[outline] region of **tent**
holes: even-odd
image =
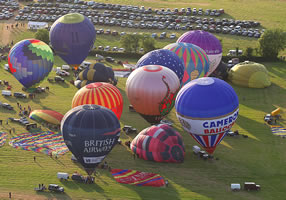
[[[267,87],[271,85],[270,78],[267,70],[264,65],[258,63],[247,61],[240,63],[231,68],[228,78],[232,83],[236,85],[241,86],[252,88],[263,88]]]
[[[48,23],[46,22],[39,22],[29,21],[28,24],[28,28],[34,30],[46,28],[48,28]]]

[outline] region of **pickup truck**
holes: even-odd
[[[48,189],[49,191],[60,192],[64,192],[64,188],[59,186],[60,185],[54,184],[49,184]]]

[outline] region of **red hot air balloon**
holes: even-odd
[[[173,107],[177,92],[179,91],[180,86],[180,82],[176,74],[171,70],[165,67],[158,65],[147,65],[137,69],[131,73],[127,80],[126,85],[126,90],[127,96],[130,102],[133,106],[136,111],[145,119],[150,123],[154,124],[158,123],[162,119],[170,112]]]
[[[89,104],[94,104],[103,106],[113,111],[116,115],[119,120],[120,118],[122,113],[123,107],[123,100],[122,96],[120,92],[116,87],[111,84],[103,82],[95,82],[97,83],[92,83],[85,86],[79,90],[78,91],[74,96],[73,100],[72,101],[72,108],[73,108],[80,105]]]

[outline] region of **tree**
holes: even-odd
[[[135,52],[135,54],[138,50],[139,46],[139,42],[141,37],[137,35],[131,34],[127,34],[123,36],[122,36],[120,40],[121,45],[122,45],[124,49],[125,47],[126,52]]]
[[[283,31],[282,29],[274,29],[272,30],[267,30],[264,32],[259,40],[259,51],[262,56],[263,57],[272,59],[276,59],[277,58],[280,51],[284,50],[284,49],[286,46],[286,35]]]
[[[49,31],[46,29],[41,29],[37,30],[37,31],[35,35],[35,38],[44,42],[49,45],[50,42],[49,37]]]
[[[253,48],[249,47],[247,47],[245,52],[245,56],[248,58],[251,58],[253,55]]]
[[[156,42],[154,38],[153,38],[148,35],[147,37],[142,37],[142,48],[144,49],[144,53],[149,52],[156,49],[155,46],[155,42]]]

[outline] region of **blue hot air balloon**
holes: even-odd
[[[110,110],[102,106],[94,105],[82,105],[74,108],[67,112],[61,122],[61,131],[63,135],[64,140],[67,146],[72,153],[85,169],[88,174],[91,175],[100,162],[101,162],[117,143],[118,139],[120,135],[120,125],[119,121],[114,113]]]
[[[215,78],[207,77],[193,80],[184,86],[177,95],[175,105],[177,117],[185,130],[190,133],[193,138],[203,147],[205,148],[208,153],[212,154],[217,146],[223,139],[227,131],[231,129],[238,116],[239,106],[238,98],[233,88],[229,84],[222,80]]]
[[[137,68],[140,67],[147,65],[160,65],[168,68],[175,72],[179,79],[181,84],[184,74],[184,69],[185,71],[184,64],[181,60],[177,54],[167,49],[160,49],[158,50],[154,50],[150,52],[149,52],[140,58],[136,65]]]
[[[28,88],[38,83],[44,79],[48,75],[52,69],[54,61],[53,53],[50,47],[42,41],[34,39],[27,39],[19,42],[14,45],[11,49],[8,56],[8,62],[11,72],[14,76],[24,87]]]
[[[50,41],[53,48],[56,54],[60,56],[66,63],[72,66],[76,69],[85,59],[88,55],[89,52],[93,47],[96,37],[96,32],[94,26],[90,20],[86,17],[78,13],[71,13],[61,17],[53,23],[51,27],[50,34]]]

